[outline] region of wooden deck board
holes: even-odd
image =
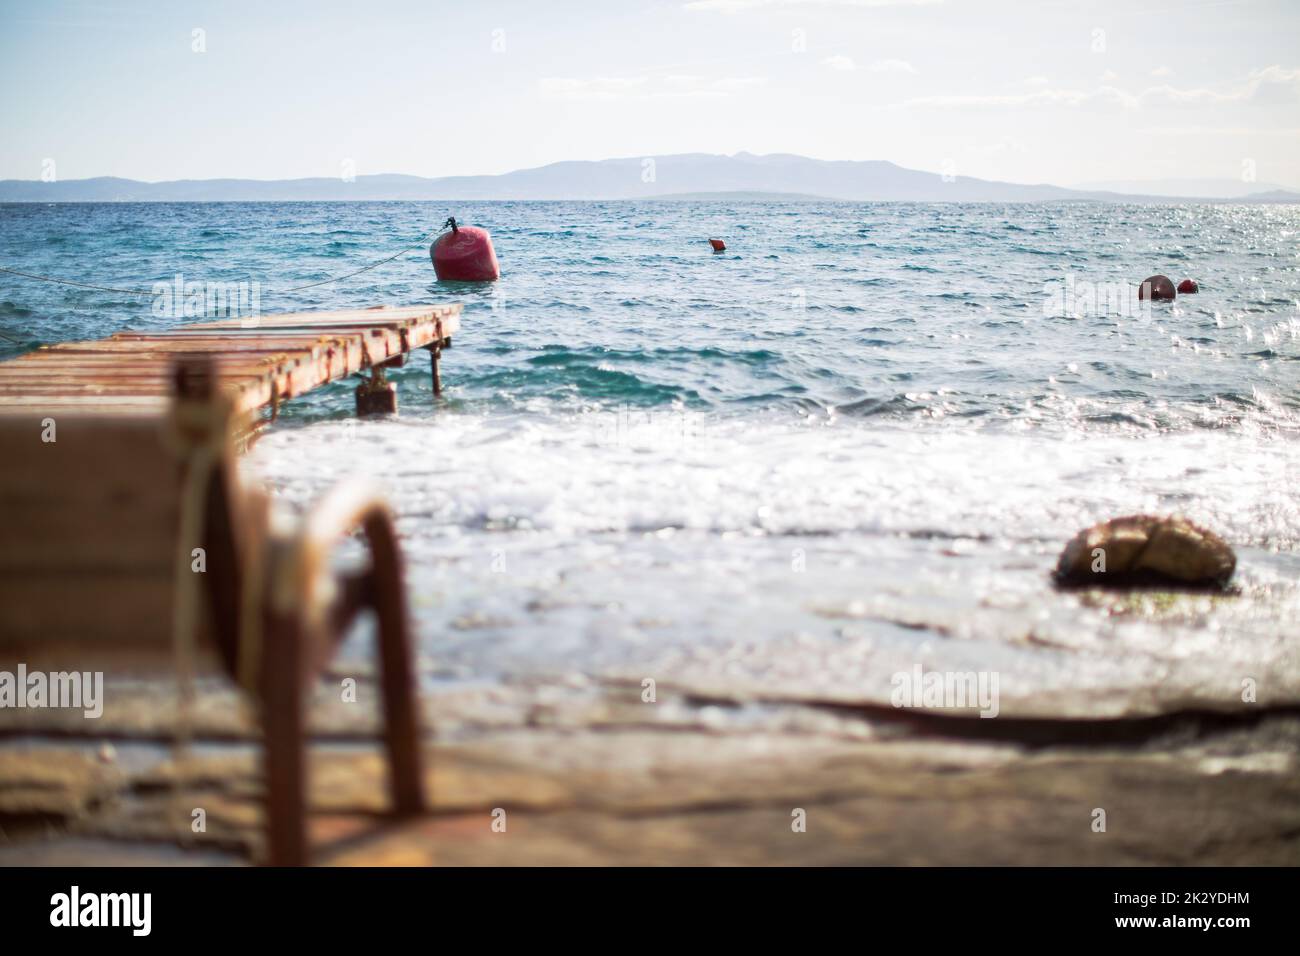
[[[102,411],[108,414],[162,413],[171,387],[171,369],[178,354],[199,353],[212,354],[221,383],[242,411],[251,412],[428,346],[448,343],[459,330],[461,305],[451,304],[299,313],[197,323],[154,332],[142,330],[123,331],[103,340],[60,343],[0,363],[0,412]]]

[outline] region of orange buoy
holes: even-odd
[[[431,244],[430,255],[438,280],[477,281],[494,281],[500,277],[499,265],[488,231],[477,227],[458,225],[454,217],[450,217],[444,225],[451,227],[451,232],[443,233]]]
[[[719,239],[710,239],[709,241],[714,252],[720,252],[725,251],[726,247],[725,242]]]
[[[1195,294],[1199,292],[1199,288],[1197,283],[1189,278],[1182,279],[1177,287],[1178,294]]]
[[[1158,274],[1149,277],[1142,282],[1139,288],[1139,299],[1150,299],[1154,301],[1167,300],[1173,300],[1177,297],[1174,284],[1167,276]]]

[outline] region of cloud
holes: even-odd
[[[1136,97],[1113,87],[1105,86],[1093,91],[1084,91],[1064,89],[1046,89],[1028,93],[991,95],[968,94],[958,95],[943,95],[913,98],[901,104],[908,107],[949,108],[982,108],[1052,106],[1065,106],[1076,107],[1095,102],[1109,103],[1127,108],[1137,108],[1140,104]]]
[[[554,77],[541,79],[538,84],[538,92],[545,98],[584,101],[611,101],[635,99],[644,100],[677,97],[724,97],[763,85],[766,81],[759,77],[709,77],[679,74],[658,76],[569,78]]]
[[[1300,102],[1300,68],[1286,69],[1278,65],[1273,65],[1265,68],[1254,70],[1249,74],[1244,86],[1245,98],[1279,102]]]
[[[1026,154],[1029,150],[1024,142],[1016,139],[1003,137],[1002,139],[975,146],[972,152],[984,156],[992,156],[1014,154]]]
[[[1214,135],[1219,136],[1279,136],[1300,137],[1300,127],[1244,127],[1198,126],[1171,127],[1166,126],[1151,126],[1150,131],[1157,134],[1196,136]]]
[[[1171,68],[1165,65],[1163,65],[1149,72],[1152,77],[1165,77],[1172,76],[1174,72]]]
[[[1274,65],[1251,71],[1245,79],[1223,89],[1181,88],[1163,84],[1132,92],[1107,83],[1090,90],[1061,88],[1037,90],[1025,93],[984,95],[978,94],[942,95],[915,98],[904,101],[903,106],[941,109],[1002,108],[1110,106],[1133,110],[1149,107],[1204,106],[1258,101],[1289,104],[1300,101],[1300,68],[1289,69]]]
[[[1244,80],[1224,90],[1201,88],[1182,89],[1166,84],[1145,89],[1140,95],[1142,102],[1163,105],[1203,105],[1260,101],[1300,104],[1300,68],[1288,70],[1277,65],[1251,71]]]
[[[1208,105],[1238,101],[1244,98],[1234,92],[1224,93],[1204,88],[1177,88],[1166,84],[1147,88],[1138,95],[1142,104],[1159,105]]]
[[[620,98],[645,87],[649,81],[647,77],[620,78],[608,77],[595,77],[586,79],[570,78],[544,78],[539,81],[538,88],[542,95],[549,98],[596,100],[610,100]]]
[[[876,73],[899,73],[916,74],[917,70],[908,61],[897,59],[883,59],[874,61],[869,66],[870,71]],[[848,72],[857,71],[857,65],[851,57],[844,55],[832,55],[821,60],[822,64],[834,70]]]
[[[719,79],[708,81],[704,86],[694,92],[711,95],[718,94],[724,95],[762,86],[766,83],[765,79],[758,77],[726,77]]]
[[[903,73],[916,74],[917,71],[910,62],[898,59],[885,59],[874,61],[870,68],[872,72],[881,73]]]
[[[1024,82],[1025,85],[1033,87],[1044,87],[1048,85],[1050,81],[1047,77],[1040,75],[1036,75],[1026,78]]]
[[[749,10],[811,6],[874,8],[897,6],[928,6],[940,4],[945,0],[692,0],[683,4],[683,9],[695,12],[718,12],[731,14]]]

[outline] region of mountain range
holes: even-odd
[[[887,161],[828,161],[788,154],[738,155],[683,154],[588,161],[566,161],[502,174],[430,178],[395,174],[277,180],[224,179],[147,182],[111,177],[58,181],[0,180],[0,202],[99,202],[480,200],[770,199],[943,202],[1139,201],[1162,202],[1195,200],[1249,202],[1300,202],[1300,193],[1270,184],[1253,184],[1259,191],[1235,188],[1231,194],[1209,195],[1192,191],[1179,195],[1166,184],[1152,184],[1134,191],[1001,182],[908,169]],[[1202,186],[1211,181],[1186,181],[1189,186]]]

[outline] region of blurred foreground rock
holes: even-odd
[[[1131,515],[1103,522],[1082,531],[1067,544],[1060,557],[1055,574],[1058,584],[1075,587],[1135,587],[1166,586],[1197,589],[1221,589],[1227,586],[1235,570],[1236,557],[1231,547],[1218,535],[1183,518],[1146,515]]]

